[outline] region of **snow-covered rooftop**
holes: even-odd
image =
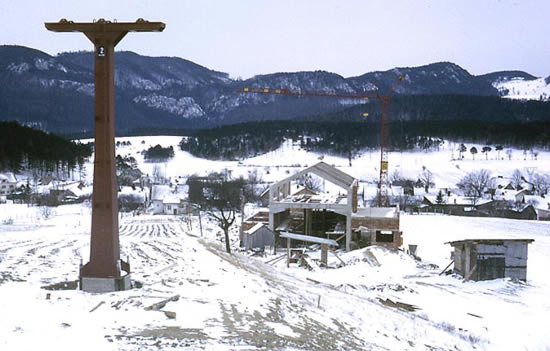
[[[357,212],[353,213],[353,217],[364,217],[385,218],[397,218],[399,214],[397,208],[391,207],[364,207],[362,208],[358,208]]]
[[[153,185],[152,188],[152,199],[150,200],[157,201],[162,201],[173,192],[169,185]]]

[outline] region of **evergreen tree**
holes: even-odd
[[[478,152],[477,148],[474,146],[470,149],[470,153],[471,153],[474,160],[475,160],[475,154],[479,153]]]

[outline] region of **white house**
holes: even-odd
[[[15,192],[16,188],[17,181],[13,173],[0,173],[0,195],[7,195],[11,194]]]
[[[185,203],[186,193],[184,192],[177,192],[178,188],[173,189],[168,185],[153,185],[152,190],[151,203],[152,201],[152,210],[153,214],[170,214],[174,215],[181,214],[185,213],[186,207],[186,201]]]

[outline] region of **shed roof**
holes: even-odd
[[[322,178],[327,180],[342,188],[347,189],[351,187],[356,180],[355,178],[348,174],[322,161],[314,165],[304,169],[303,170],[276,183],[277,184],[286,183],[298,178],[302,175],[308,173],[312,173],[317,175]]]
[[[534,239],[464,239],[466,240],[461,240],[449,242],[446,243],[452,246],[454,246],[459,245],[467,243],[480,244],[488,244],[501,245],[505,243],[503,242],[523,242],[530,243],[534,242]]]
[[[263,223],[256,223],[254,226],[244,232],[247,234],[253,234],[263,227],[265,226],[271,233],[271,230]]]
[[[316,243],[319,244],[323,244],[333,246],[338,246],[338,244],[335,240],[322,238],[311,236],[305,235],[286,232],[280,233],[280,237],[303,241]]]

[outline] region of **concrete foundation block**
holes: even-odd
[[[81,277],[80,280],[81,285],[80,289],[87,292],[96,293],[103,293],[119,291],[127,290],[131,289],[131,284],[130,273],[120,278],[107,278],[85,277]]]

